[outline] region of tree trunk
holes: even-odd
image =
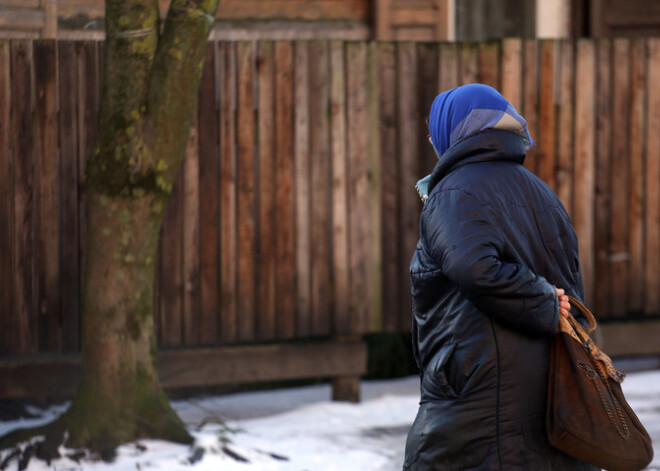
[[[72,444],[77,446],[106,447],[141,437],[152,437],[190,443],[191,438],[168,403],[157,375],[153,307],[154,269],[163,211],[182,162],[196,104],[207,39],[218,4],[218,0],[173,0],[162,35],[158,34],[158,5],[156,1],[133,2],[109,0],[106,13],[107,30],[104,92],[101,110],[99,144],[88,165],[89,210],[88,249],[82,315],[84,374],[82,384],[69,412]]]
[[[153,307],[154,267],[163,212],[182,161],[194,114],[207,41],[219,0],[173,0],[161,34],[157,0],[106,0],[105,76],[100,115],[98,145],[87,163],[88,213],[88,236],[82,310],[83,380],[70,408],[57,422],[30,432],[45,434],[52,456],[67,431],[67,446],[88,448],[95,451],[113,450],[118,444],[144,437],[159,438],[187,443],[193,441],[167,400],[157,375]],[[13,437],[24,439],[31,433],[20,432]]]
[[[71,446],[104,450],[137,438],[149,437],[189,443],[191,439],[180,420],[167,401],[158,378],[155,361],[156,345],[153,324],[153,291],[154,267],[161,216],[157,197],[150,195],[130,198],[122,197],[111,198],[91,189],[89,209],[88,262],[85,280],[82,333],[84,374],[81,386],[66,417]]]

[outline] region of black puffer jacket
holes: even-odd
[[[546,439],[544,422],[550,341],[558,325],[558,302],[554,286],[565,288],[568,294],[583,298],[583,288],[578,259],[577,238],[562,204],[548,186],[522,166],[525,151],[523,142],[514,132],[491,130],[480,133],[453,146],[434,169],[420,223],[420,239],[411,263],[414,326],[413,341],[422,377],[420,409],[407,438],[404,470],[428,471],[433,470],[593,470],[598,469],[579,462],[551,447]]]

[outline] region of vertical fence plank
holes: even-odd
[[[58,149],[57,116],[56,47],[54,41],[34,42],[35,77],[36,87],[36,129],[35,190],[38,194],[35,199],[36,226],[35,241],[35,249],[37,285],[37,302],[39,321],[39,349],[43,351],[59,351],[60,341],[59,252],[58,201],[59,192],[58,171],[59,160]]]
[[[611,163],[612,178],[611,185],[612,193],[610,223],[612,227],[610,246],[611,299],[613,315],[618,317],[626,314],[629,298],[628,284],[630,259],[628,218],[629,204],[629,193],[628,189],[630,174],[629,138],[630,108],[630,41],[626,39],[615,39],[614,44],[613,106],[612,123],[612,143],[613,157]]]
[[[162,260],[163,262],[163,238],[164,232],[162,227],[164,223],[164,217],[161,223],[161,229],[159,233],[157,246],[154,263],[154,286],[152,300],[153,300],[154,328],[157,346],[159,347],[163,346],[162,338],[163,328],[161,316],[162,315],[161,296],[161,286],[163,275]],[[101,59],[99,62],[99,77],[103,77],[104,65],[104,42],[99,43],[99,55]]]
[[[221,42],[220,47],[220,156],[220,252],[220,338],[223,343],[236,342],[237,332],[236,294],[237,272],[236,252],[237,248],[236,231],[237,218],[236,213],[236,130],[235,115],[236,61],[234,44],[230,42]]]
[[[34,97],[32,65],[33,57],[32,44],[28,41],[13,41],[10,48],[11,64],[12,118],[10,122],[14,156],[13,167],[14,206],[13,229],[13,300],[12,349],[14,353],[20,354],[35,353],[38,348],[36,308],[33,303],[33,268],[34,208],[33,191],[34,179],[33,101]]]
[[[162,346],[162,323],[161,316],[162,312],[161,305],[161,294],[162,272],[162,260],[163,242],[162,237],[163,233],[161,224],[161,230],[159,234],[158,241],[154,263],[154,286],[152,299],[153,303],[154,333],[155,331],[156,342],[158,347]]]
[[[330,139],[332,166],[332,227],[334,292],[333,290],[334,304],[333,333],[339,335],[350,334],[350,320],[349,293],[350,285],[348,232],[348,206],[346,128],[346,92],[344,43],[337,41],[333,41],[330,46],[330,98],[331,102],[330,113]]]
[[[160,290],[160,347],[174,347],[181,346],[183,342],[183,224],[183,209],[184,173],[180,172],[174,184],[164,213],[160,237],[161,249],[159,292]]]
[[[400,213],[400,201],[398,194],[400,173],[399,168],[397,130],[397,90],[396,47],[394,43],[380,43],[378,51],[380,84],[379,95],[380,116],[379,116],[381,159],[381,208],[383,217],[381,227],[383,300],[382,325],[383,330],[390,332],[398,330],[401,313],[401,285],[407,282],[399,265],[400,255],[399,236],[401,228],[399,223]]]
[[[14,277],[13,294],[13,349],[15,353],[29,354],[38,352],[38,334],[39,330],[35,286],[36,276],[34,253],[36,205],[34,168],[36,163],[34,126],[35,96],[32,41],[14,41],[10,49],[11,57],[11,84],[12,94],[15,98],[12,104],[11,135],[15,141],[12,147],[13,155],[13,198],[14,208],[13,261],[12,265]]]
[[[439,51],[437,43],[421,43],[417,45],[417,53],[418,59],[417,63],[418,69],[416,74],[418,77],[418,104],[420,117],[428,117],[433,101],[439,92],[438,87],[439,78],[438,73],[439,69],[438,65],[439,55]],[[426,140],[423,140],[428,133],[428,128],[425,121],[421,121],[420,124],[421,129],[417,138],[421,143],[417,167],[425,174],[430,172],[437,162],[437,157],[432,145]]]
[[[218,131],[218,109],[219,103],[216,86],[216,43],[211,42],[207,45],[205,63],[200,86],[198,103],[199,155],[199,248],[200,252],[199,279],[199,326],[201,343],[207,345],[215,343],[218,337],[219,287],[219,216],[218,207],[219,192]]]
[[[315,41],[310,44],[310,147],[311,185],[310,194],[312,203],[311,210],[311,257],[312,263],[311,281],[312,335],[326,335],[330,333],[331,294],[330,277],[331,260],[330,255],[330,199],[329,176],[330,169],[329,140],[329,54],[327,42]]]
[[[382,273],[383,263],[381,234],[382,230],[382,220],[381,193],[382,187],[381,178],[381,159],[379,114],[380,78],[378,71],[377,45],[373,42],[368,44],[367,58],[367,133],[368,147],[367,156],[368,190],[367,205],[369,209],[368,234],[368,242],[369,252],[368,256],[370,287],[370,299],[368,328],[370,332],[382,332]],[[434,63],[433,82],[430,86],[435,89],[437,65],[437,56],[431,59]],[[410,319],[409,314],[406,319]]]
[[[474,43],[462,43],[460,47],[459,85],[461,85],[478,82],[478,70],[479,66],[478,59],[478,44]]]
[[[85,179],[86,163],[88,156],[92,153],[97,142],[98,128],[98,114],[100,106],[100,87],[99,60],[97,42],[93,41],[77,42],[76,51],[78,70],[78,82],[79,86],[78,105],[78,162],[78,192],[79,256],[78,264],[79,278],[79,293],[82,294],[86,262],[87,234],[87,196]]]
[[[594,289],[594,305],[601,318],[610,317],[612,311],[611,298],[610,265],[609,248],[611,232],[610,190],[611,182],[612,106],[613,85],[612,80],[612,42],[608,39],[600,39],[597,44],[598,61],[597,66],[597,110],[596,131],[597,135],[596,150],[596,195],[594,212],[595,226],[595,236],[594,247],[596,255],[595,270],[599,278]]]
[[[479,65],[478,80],[481,83],[492,86],[498,90],[500,89],[500,41],[492,42],[480,43],[478,53],[478,61]]]
[[[590,305],[595,281],[593,249],[594,228],[593,224],[595,155],[594,154],[595,137],[594,133],[595,127],[595,57],[594,42],[587,40],[580,40],[577,45],[576,94],[576,107],[575,172],[575,193],[574,224],[577,232],[581,266],[584,279],[586,303]]]
[[[538,86],[538,42],[534,39],[528,39],[523,41],[523,92],[522,115],[526,120],[529,131],[533,140],[539,139],[538,128],[538,97],[539,93]],[[524,164],[529,170],[537,174],[539,166],[538,148],[535,144],[527,153]]]
[[[294,44],[295,64],[295,130],[294,146],[295,162],[295,197],[296,219],[296,277],[297,335],[308,335],[311,331],[312,302],[311,285],[311,270],[312,264],[311,249],[311,219],[310,168],[310,66],[309,41],[299,41]],[[311,89],[312,95],[317,91]]]
[[[645,271],[644,276],[645,290],[644,309],[646,314],[660,315],[660,184],[660,131],[660,89],[657,85],[660,81],[660,38],[648,39],[648,65],[646,85],[647,89],[646,128],[646,134],[645,139],[646,147],[645,185],[646,193],[645,206],[644,210],[645,214]]]
[[[12,300],[13,284],[12,270],[13,202],[13,174],[10,143],[11,132],[10,128],[11,94],[11,77],[10,42],[6,40],[0,40],[0,306],[3,306],[0,316],[0,354],[6,355],[11,353],[11,341],[12,335],[11,324],[14,313]]]
[[[62,320],[62,347],[65,352],[77,352],[79,348],[79,332],[80,266],[79,214],[78,185],[79,181],[78,158],[79,149],[78,124],[79,120],[78,111],[77,94],[71,91],[79,91],[75,43],[60,41],[58,45],[58,52],[60,111],[59,115],[60,149],[60,217],[61,239],[60,282]]]
[[[351,323],[351,333],[359,333],[364,331],[369,314],[370,298],[370,285],[368,261],[368,210],[367,206],[368,186],[368,169],[367,160],[368,146],[367,137],[364,131],[367,127],[367,48],[365,43],[348,43],[346,47],[347,65],[347,137],[349,234],[350,278],[350,292],[349,296],[352,316]],[[408,49],[413,50],[413,44],[407,44]]]
[[[174,184],[164,213],[160,237],[160,259],[159,263],[160,273],[159,291],[160,297],[159,305],[160,347],[178,347],[184,344],[184,249],[184,227],[185,172],[183,165]],[[187,146],[186,153],[190,153]]]
[[[502,95],[515,107],[518,112],[522,112],[522,82],[523,50],[522,48],[523,44],[521,39],[507,38],[502,41],[501,89]]]
[[[644,142],[646,94],[645,90],[646,76],[646,44],[644,40],[638,39],[631,45],[630,116],[629,146],[630,166],[628,223],[629,227],[629,246],[630,256],[629,289],[630,297],[628,307],[628,312],[641,313],[644,305],[644,172]]]
[[[439,69],[438,74],[438,90],[442,92],[458,86],[459,82],[458,72],[459,68],[459,43],[442,43],[439,45],[440,49],[440,57],[438,65]]]
[[[275,210],[275,163],[273,158],[275,146],[274,123],[274,71],[273,42],[261,41],[258,46],[257,66],[258,84],[258,119],[259,177],[258,186],[259,224],[258,303],[258,326],[259,338],[263,340],[274,338],[275,334],[276,313],[275,298]]]
[[[239,340],[247,341],[255,338],[256,291],[255,278],[256,274],[255,257],[256,252],[255,203],[255,158],[254,67],[255,54],[253,42],[239,42],[237,52],[237,99],[237,153],[238,189],[237,193],[238,253],[238,281],[237,290],[238,330]]]
[[[573,163],[574,159],[573,152],[574,106],[575,101],[574,94],[574,79],[575,69],[573,40],[562,40],[559,44],[560,49],[559,53],[560,57],[558,64],[559,69],[558,98],[558,105],[557,172],[556,177],[557,193],[571,217],[573,213]]]
[[[539,157],[538,175],[556,192],[556,116],[555,109],[556,75],[557,51],[558,45],[557,41],[545,40],[540,44],[541,56],[540,60],[539,103],[539,132],[538,136],[539,146],[538,159]]]
[[[418,195],[414,188],[416,181],[422,176],[418,166],[417,156],[419,152],[419,144],[426,134],[420,131],[418,123],[420,118],[415,95],[419,85],[414,74],[408,72],[417,68],[417,60],[415,48],[408,44],[400,44],[398,49],[397,66],[398,102],[398,126],[399,132],[398,151],[400,163],[400,191],[399,196],[401,203],[399,266],[402,274],[407,273],[410,259],[415,249],[418,238],[418,225],[421,206]],[[401,296],[401,312],[410,313],[412,305],[408,279],[404,277],[400,286]]]
[[[295,164],[293,152],[294,148],[293,136],[294,120],[293,111],[294,107],[292,82],[293,78],[293,45],[288,42],[277,42],[275,46],[276,65],[275,86],[276,101],[275,105],[276,141],[275,158],[276,162],[277,248],[277,268],[276,283],[278,322],[278,335],[283,338],[289,338],[295,336],[296,304],[295,292],[291,289],[296,283],[295,234],[294,169]]]
[[[199,227],[200,223],[199,202],[200,197],[199,190],[199,135],[197,115],[195,115],[190,131],[181,171],[183,176],[182,187],[182,257],[182,332],[183,344],[187,346],[199,345],[200,339],[199,296],[199,270],[200,264]]]

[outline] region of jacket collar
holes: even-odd
[[[456,169],[468,164],[480,162],[495,161],[509,161],[522,164],[525,157],[525,144],[523,138],[511,131],[492,129],[474,135],[456,143],[442,155],[433,170],[428,181],[427,196],[443,178]]]

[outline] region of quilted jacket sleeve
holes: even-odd
[[[444,190],[428,201],[421,220],[421,236],[429,252],[438,263],[443,272],[478,309],[506,324],[534,335],[553,335],[558,325],[559,309],[555,288],[544,278],[535,274],[523,264],[502,259],[503,237],[493,220],[486,205],[480,203],[476,197],[462,190]]]

